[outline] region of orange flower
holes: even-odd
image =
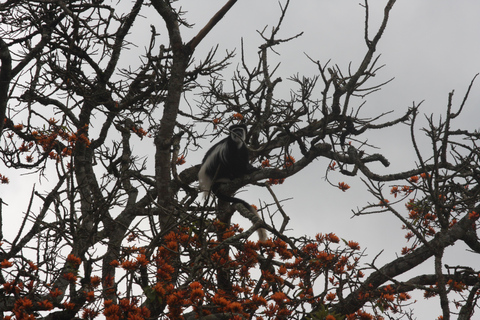
[[[13,311],[19,312],[21,314],[23,313],[25,309],[29,309],[33,307],[33,303],[30,299],[26,298],[18,298],[15,302]]]
[[[3,284],[3,289],[4,287],[5,292],[10,293],[14,293],[12,292],[17,291],[19,292],[20,290],[16,285],[15,279],[11,281],[7,282]]]
[[[121,264],[119,262],[118,260],[114,260],[110,262],[110,266],[117,267]]]
[[[243,307],[242,307],[241,303],[237,302],[231,302],[226,306],[226,310],[233,313],[239,313],[243,311]]]
[[[342,190],[344,192],[350,188],[351,187],[347,184],[343,182],[339,182],[338,186],[340,190]]]
[[[67,156],[71,156],[73,152],[72,149],[65,147],[62,151],[61,155],[64,157]]]
[[[473,211],[469,213],[469,219],[472,220],[477,220],[480,216],[480,214],[474,211]]]
[[[77,276],[71,272],[63,274],[63,277],[70,282],[76,282],[77,278]]]
[[[271,299],[273,300],[278,304],[285,302],[289,300],[285,293],[281,292],[277,292],[273,294],[272,293]]]
[[[4,184],[8,184],[9,183],[9,179],[7,177],[0,174],[0,183]]]
[[[126,261],[123,261],[121,265],[123,269],[128,270],[133,270],[137,268],[137,263],[135,262],[133,262],[129,260],[124,260]]]
[[[267,304],[267,302],[265,298],[261,296],[259,296],[255,294],[254,294],[252,298],[252,301],[256,304],[260,306],[266,306]]]
[[[234,113],[232,117],[236,120],[243,120],[244,118],[242,114],[240,113]]]
[[[393,186],[391,189],[391,194],[393,194],[396,199],[397,196],[397,192],[398,194],[399,190],[398,186]]]
[[[148,134],[149,133],[142,128],[140,127],[133,126],[131,129],[133,132],[137,134],[137,136],[141,137],[142,138]]]
[[[88,308],[85,308],[83,311],[82,315],[82,319],[93,319],[97,317],[99,313],[98,312]]]
[[[282,240],[277,238],[275,241],[275,245],[277,252],[281,258],[281,259],[286,260],[290,259],[293,255],[291,251],[289,251],[286,243]]]
[[[34,286],[34,282],[35,281],[31,280],[26,284],[26,289],[27,287],[28,291],[32,291]]]
[[[87,291],[89,292],[85,292],[86,300],[89,302],[93,302],[95,298],[95,292],[93,291]]]
[[[412,183],[417,183],[419,179],[419,177],[417,176],[414,176],[410,177],[409,181]]]
[[[25,144],[25,142],[23,142],[21,146],[18,148],[19,152],[25,152],[29,150],[33,145],[32,146],[29,142],[29,144]]]
[[[358,319],[367,320],[372,320],[373,318],[374,317],[370,314],[361,310],[359,310],[358,312],[357,310],[358,318]]]
[[[51,310],[53,309],[53,305],[50,301],[46,300],[42,300],[44,301],[37,302],[38,305],[40,309],[47,310]]]
[[[405,236],[406,239],[408,240],[414,237],[414,236],[413,232],[409,231],[411,232],[408,232]]]
[[[67,258],[67,262],[71,264],[73,268],[77,268],[81,263],[81,259],[72,254],[69,254]]]
[[[326,240],[334,243],[339,243],[340,240],[334,233],[330,233],[325,236]]]
[[[138,255],[136,263],[137,263],[142,266],[147,266],[150,261],[145,258],[147,257],[143,254],[139,254],[141,255]]]
[[[401,301],[405,301],[411,298],[409,294],[407,293],[400,293],[398,296],[399,300]]]
[[[0,263],[0,268],[5,269],[5,268],[9,268],[13,266],[13,264],[9,261],[5,259]]]
[[[415,248],[415,246],[414,246],[410,248],[406,247],[403,247],[401,251],[401,254],[404,255],[408,254],[414,250]]]
[[[382,297],[384,299],[387,301],[392,302],[394,301],[394,296],[391,294],[383,294]]]
[[[190,299],[192,302],[199,301],[204,297],[204,292],[201,286],[199,287],[193,288],[192,293],[191,291]]]
[[[105,301],[105,309],[103,313],[107,320],[110,320],[119,319],[120,308],[119,305],[113,304],[111,304],[111,300],[107,300],[110,302],[107,307],[107,301]]]
[[[186,156],[182,155],[178,157],[176,163],[178,165],[182,165],[186,163],[185,157]]]
[[[330,294],[329,292],[326,296],[326,300],[328,301],[332,301],[335,300],[336,296],[336,294],[332,292]]]
[[[127,239],[128,242],[131,242],[138,238],[137,234],[133,232],[131,233],[130,233]]]
[[[464,283],[451,280],[450,279],[447,283],[453,290],[457,292],[461,292],[465,289],[465,285]]]
[[[286,168],[292,166],[296,161],[294,157],[290,155],[286,155],[285,158],[285,163],[284,167]]]
[[[386,207],[389,202],[389,201],[388,199],[384,199],[380,201],[379,204],[380,205],[383,207]]]
[[[360,248],[359,243],[357,242],[352,241],[348,241],[348,246],[353,250],[359,250]]]
[[[163,298],[165,296],[166,292],[162,283],[157,282],[154,287],[153,290],[154,288],[154,290],[158,295],[159,296]]]
[[[63,291],[62,291],[57,288],[56,287],[54,291],[50,291],[50,295],[54,298],[55,298],[63,294]]]
[[[334,171],[335,170],[336,162],[334,161],[328,166],[328,170]]]
[[[279,179],[269,178],[270,179],[266,182],[270,185],[284,184],[282,183],[286,180],[283,178]]]
[[[269,159],[266,159],[262,161],[261,166],[263,168],[270,167],[270,164]]]

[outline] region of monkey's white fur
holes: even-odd
[[[218,192],[215,186],[219,183],[226,183],[249,172],[250,168],[254,168],[249,164],[248,157],[248,151],[245,144],[246,134],[246,126],[242,125],[235,125],[230,128],[230,135],[210,148],[207,152],[204,158],[198,174],[200,191],[203,191],[205,198],[211,190],[220,199],[233,203],[240,203],[259,218],[261,218],[256,209],[241,199],[224,195]],[[266,230],[260,227],[257,231],[261,242],[267,239]]]

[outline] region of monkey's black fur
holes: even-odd
[[[245,142],[247,129],[244,124],[230,126],[230,135],[213,146],[208,150],[203,159],[201,167],[198,174],[200,185],[200,189],[206,193],[210,191],[216,195],[218,199],[232,203],[239,203],[258,216],[257,212],[253,207],[243,200],[238,198],[223,194],[218,190],[221,184],[243,176],[256,170],[249,162],[248,150]],[[259,236],[262,241],[266,240],[265,230],[259,229]]]

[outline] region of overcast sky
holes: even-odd
[[[445,111],[448,93],[455,89],[455,102],[457,106],[475,74],[480,72],[480,0],[399,0],[394,6],[387,29],[376,51],[381,54],[380,63],[386,65],[373,81],[378,83],[394,77],[394,81],[375,94],[368,97],[363,116],[370,116],[393,110],[392,118],[403,114],[408,107],[423,100],[422,113],[439,115]],[[293,178],[287,179],[284,185],[274,188],[280,198],[293,198],[284,204],[290,218],[291,235],[311,235],[332,232],[345,239],[358,241],[368,254],[364,262],[370,262],[381,250],[385,250],[378,261],[382,263],[392,260],[406,244],[400,222],[391,216],[385,215],[352,218],[352,210],[374,200],[368,194],[358,177],[343,177],[335,173],[329,177],[333,183],[344,181],[353,187],[345,193],[331,186],[324,179],[327,162],[321,160]],[[305,54],[323,63],[331,59],[331,64],[338,64],[342,70],[346,70],[350,61],[355,68],[367,49],[363,40],[364,10],[357,0],[292,0],[279,36],[285,39],[304,31],[303,36],[277,48],[280,56],[272,56],[271,64],[277,61],[282,61],[278,75],[285,79],[294,74],[312,76],[316,74],[316,68],[307,58]],[[280,12],[277,0],[240,0],[198,48],[197,60],[214,45],[220,44],[220,51],[238,49],[243,37],[247,55],[253,66],[256,62],[257,48],[261,41],[257,31],[276,24]],[[370,135],[368,141],[382,148],[378,151],[384,154],[392,164],[388,171],[376,166],[382,173],[414,168],[414,157],[405,126]],[[218,0],[190,0],[179,2],[187,13],[185,17],[188,22],[196,24],[192,30],[184,30],[184,40],[188,41],[225,2]],[[463,122],[455,124],[476,130],[480,112],[480,80],[477,81],[463,115]],[[372,0],[370,35],[374,34],[379,24],[386,1]],[[11,183],[8,188],[2,187],[3,199],[13,199],[18,190],[26,190],[25,180],[14,179],[11,175]],[[272,200],[259,198],[257,189],[253,187],[242,193],[242,197],[252,203]],[[417,314],[419,319],[436,318],[440,311],[433,313],[427,309]],[[204,155],[202,151],[188,159],[191,166],[197,164]],[[480,264],[479,257],[465,254],[463,259]],[[287,94],[291,87],[287,80],[280,84]],[[145,18],[141,24],[147,29],[152,22]],[[132,36],[140,37],[149,34],[140,32]],[[15,211],[11,202],[6,211]],[[433,271],[433,261],[425,269]],[[238,54],[233,66],[240,61]],[[21,211],[25,210],[23,198]],[[451,264],[462,262],[460,258]]]

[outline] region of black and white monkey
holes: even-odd
[[[258,213],[254,207],[250,205],[245,201],[241,199],[223,194],[219,190],[220,183],[225,183],[257,170],[249,162],[248,150],[246,144],[247,127],[242,123],[237,125],[232,125],[229,129],[231,135],[217,143],[208,150],[203,159],[198,175],[200,186],[200,190],[207,194],[211,191],[221,200],[232,203],[237,203],[241,204],[246,208],[259,217]],[[265,229],[258,229],[258,233],[260,241],[265,241],[267,237]]]

